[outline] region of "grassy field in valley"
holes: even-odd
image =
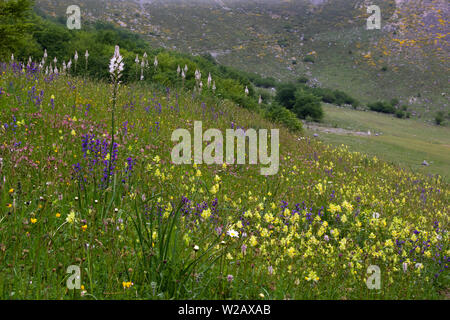
[[[372,155],[384,160],[393,162],[402,166],[407,167],[416,172],[421,172],[425,174],[440,174],[447,182],[450,178],[450,128],[426,123],[415,119],[399,119],[389,115],[366,111],[360,111],[328,105],[324,105],[325,117],[322,124],[313,128],[323,132],[317,132],[321,141],[335,145],[345,144],[353,151],[358,151]],[[347,133],[333,132],[332,128],[341,128],[351,131]],[[352,132],[366,132],[370,131],[370,135],[355,134]],[[421,165],[424,160],[428,162],[429,166]],[[330,132],[326,133],[328,127]]]

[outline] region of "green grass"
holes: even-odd
[[[310,78],[316,78],[326,87],[343,90],[364,103],[385,99],[398,98],[424,119],[432,119],[436,112],[448,106],[448,99],[440,95],[447,89],[447,63],[438,60],[433,47],[414,48],[410,51],[405,48],[399,49],[391,39],[394,33],[375,30],[366,30],[365,8],[356,9],[362,2],[355,0],[336,0],[314,8],[308,0],[247,2],[224,1],[231,11],[223,9],[216,3],[196,1],[154,1],[144,5],[144,9],[134,1],[106,2],[101,6],[94,0],[79,1],[83,11],[91,14],[86,20],[110,21],[118,25],[118,21],[126,22],[128,28],[142,34],[153,47],[163,47],[197,54],[210,53],[220,53],[217,57],[218,63],[282,80],[293,80],[306,75]],[[37,7],[48,14],[65,17],[65,11],[71,0],[61,0],[56,3],[48,0],[37,0]],[[383,24],[388,24],[395,7],[393,0],[381,0],[373,2],[382,8]],[[421,9],[421,2],[408,1],[407,9]],[[304,63],[303,59],[313,50],[315,63]],[[375,65],[369,65],[369,61],[362,57],[370,51]],[[445,1],[438,0],[435,8],[445,7]],[[383,54],[384,49],[382,45],[386,45],[389,56]],[[416,96],[417,101],[410,104],[409,99]],[[382,66],[388,66],[387,71],[381,72]],[[406,9],[402,14],[411,16]],[[292,58],[298,62],[292,65]]]
[[[446,180],[450,179],[450,128],[429,124],[413,119],[398,119],[391,115],[387,115],[366,111],[358,111],[345,108],[340,108],[329,105],[324,105],[325,117],[323,121],[326,126],[343,128],[355,131],[371,131],[371,136],[358,136],[345,134],[321,133],[319,138],[327,143],[335,145],[346,144],[352,150],[374,155],[382,159],[396,163],[415,171],[427,174],[439,174]],[[425,159],[431,166],[423,166],[422,163]],[[378,137],[375,133],[381,133]]]
[[[160,91],[149,85],[131,84],[120,87],[115,111],[111,109],[111,84],[66,76],[52,77],[0,64],[0,156],[0,299],[439,299],[449,289],[448,261],[434,257],[449,255],[448,213],[450,189],[446,182],[401,168],[343,148],[331,148],[307,137],[301,137],[227,101],[219,101],[206,96],[195,96],[178,88]],[[179,127],[191,130],[195,120],[203,120],[203,128],[217,128],[223,132],[233,125],[248,128],[280,128],[280,169],[277,175],[265,177],[260,175],[260,165],[175,165],[171,164],[172,132]],[[82,290],[71,290],[66,287],[67,269],[70,265],[80,266]],[[381,289],[369,290],[366,285],[367,269],[372,264],[381,268]],[[105,167],[114,158],[109,152],[112,133],[118,145],[114,173],[104,181]],[[87,134],[96,136],[87,140],[91,152],[82,148]],[[105,144],[99,151],[94,149],[96,139]],[[115,132],[111,131],[112,111],[115,115]],[[239,237],[232,237],[227,233],[235,230]],[[428,135],[438,141],[437,131]]]

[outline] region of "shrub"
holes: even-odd
[[[312,88],[311,91],[313,94],[321,98],[323,102],[328,103],[332,103],[332,104],[336,103],[336,97],[334,91],[330,89],[326,88]]]
[[[300,118],[305,119],[308,117],[312,118],[315,121],[320,121],[323,117],[323,112],[319,97],[316,96],[309,92],[300,89],[295,92],[295,103],[293,109],[294,113]]]
[[[435,122],[437,125],[441,125],[444,121],[444,113],[442,111],[438,111],[440,112],[437,112],[435,118]]]
[[[335,100],[336,98],[335,103],[339,105],[348,104],[352,105],[356,104],[357,101],[346,93],[342,91],[338,90],[335,90],[334,92]]]
[[[259,87],[268,88],[275,87],[276,85],[276,81],[273,77],[270,77],[266,78],[257,78],[253,81],[255,85]]]
[[[9,59],[13,52],[17,56],[20,49],[31,45],[36,46],[29,35],[30,31],[32,31],[35,26],[29,19],[31,14],[31,9],[33,5],[32,1],[28,0],[19,0],[17,1],[1,1],[0,4],[0,57]]]
[[[271,95],[267,90],[262,89],[259,89],[255,90],[255,95],[259,98],[260,95],[264,103],[267,104],[268,102],[272,100],[273,97]]]
[[[394,99],[391,99],[390,103],[392,106],[396,106],[399,105],[400,102],[399,101],[397,98],[392,98]]]
[[[292,109],[295,103],[295,96],[296,88],[294,84],[288,83],[289,84],[284,84],[280,85],[277,89],[277,92],[274,100],[283,106],[288,109]]]
[[[357,100],[355,98],[351,104],[354,109],[356,109],[360,106],[360,102]]]
[[[398,118],[404,118],[406,117],[406,113],[405,112],[401,110],[397,110],[395,113],[395,116]]]
[[[359,105],[359,101],[358,101],[346,93],[342,91],[338,90],[334,90],[327,88],[310,88],[309,90],[315,95],[321,98],[322,102],[329,103],[333,104],[340,105],[348,104],[353,106],[353,108],[357,108]],[[308,90],[308,88],[304,89]]]
[[[285,125],[288,129],[294,132],[302,132],[303,130],[302,123],[293,112],[274,102],[267,110],[264,116],[269,120]]]
[[[269,77],[265,78],[255,73],[246,73],[245,75],[255,86],[260,87],[267,88],[276,87],[277,83],[276,79],[272,78],[274,77]]]
[[[309,79],[305,76],[302,76],[298,78],[297,81],[298,83],[305,84],[307,83]]]
[[[257,112],[259,108],[259,107],[256,101],[253,99],[252,98],[239,95],[240,96],[231,96],[231,98],[234,102],[242,107],[251,111]]]
[[[378,112],[386,113],[390,113],[391,114],[395,113],[395,108],[388,102],[383,101],[379,101],[374,103],[369,103],[367,106],[370,110]]]
[[[309,62],[314,63],[315,61],[314,57],[310,55],[306,56],[305,56],[303,60],[305,62]]]

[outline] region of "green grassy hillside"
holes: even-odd
[[[0,299],[442,299],[448,297],[450,283],[449,272],[449,129],[426,123],[436,110],[449,111],[442,91],[447,80],[442,53],[445,21],[441,1],[426,1],[429,20],[415,14],[418,5],[397,7],[390,0],[379,3],[394,21],[379,33],[370,33],[357,27],[366,17],[360,1],[317,1],[251,1],[194,1],[83,1],[83,30],[68,31],[64,26],[66,1],[38,1],[37,9],[44,18],[18,10],[6,15],[2,5],[0,29],[8,31],[8,40],[0,43],[0,168]],[[203,131],[214,128],[226,136],[226,130],[279,129],[279,171],[274,175],[261,175],[262,164],[250,164],[251,148],[245,148],[244,164],[176,164],[172,156],[174,130],[185,129],[193,138],[195,123],[201,120]],[[409,119],[327,105],[322,123],[306,123],[306,132],[293,112],[306,115],[306,104],[316,111],[330,96],[337,104],[364,102],[397,98],[416,114]],[[284,98],[270,87],[281,84],[273,78],[290,80],[307,77],[286,91]],[[278,106],[276,99],[292,105],[292,111]],[[379,274],[380,286],[373,289],[372,280]],[[31,32],[24,37],[19,31],[26,26]],[[411,32],[415,21],[422,27]],[[123,58],[123,69],[114,63]],[[188,52],[212,54],[192,56]],[[228,145],[226,139],[216,147]],[[213,85],[206,80],[211,73]],[[269,151],[276,154],[276,144]],[[423,159],[431,165],[421,166]]]
[[[141,34],[152,46],[199,54],[209,53],[222,64],[282,80],[292,80],[302,76],[315,79],[324,86],[344,90],[365,104],[376,100],[397,98],[410,105],[415,117],[431,119],[438,110],[448,111],[448,96],[441,95],[448,92],[448,7],[445,0],[373,1],[369,4],[380,5],[382,16],[382,30],[366,30],[366,5],[364,1],[354,0],[313,1],[302,0],[282,1],[236,1],[232,0],[216,1],[167,0],[155,1],[103,1],[85,0],[80,2],[84,21],[107,21]],[[65,20],[65,9],[72,3],[67,0],[55,2],[44,0],[37,0],[37,7],[47,14]]]
[[[120,86],[116,100],[112,100],[112,89],[109,83],[64,75],[45,75],[35,67],[3,62],[0,66],[0,177],[0,299],[166,299],[173,298],[196,299],[405,299],[442,298],[449,288],[448,267],[449,246],[448,231],[449,185],[438,177],[428,177],[341,147],[334,149],[312,139],[292,134],[284,128],[280,128],[280,169],[277,175],[264,177],[259,172],[261,165],[176,165],[171,163],[172,133],[177,127],[192,131],[194,121],[203,121],[203,128],[216,128],[222,131],[236,127],[262,129],[280,127],[235,104],[189,93],[174,87],[163,90],[141,83]],[[72,265],[80,267],[80,290],[71,290],[66,286],[67,268]],[[381,288],[372,290],[366,286],[367,270],[373,264],[380,268]]]

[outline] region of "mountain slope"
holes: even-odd
[[[130,1],[95,1],[87,0],[81,2],[84,19],[109,21],[143,34],[151,44],[196,54],[209,53],[221,63],[280,79],[294,79],[304,75],[318,80],[322,85],[347,91],[363,102],[370,102],[381,99],[399,98],[402,103],[410,104],[417,115],[429,119],[439,110],[448,110],[448,96],[444,96],[448,83],[448,23],[445,19],[448,15],[448,8],[445,1],[370,1],[381,6],[383,30],[366,30],[366,3],[362,1],[226,1]],[[46,0],[38,0],[37,5],[46,12],[61,17],[70,1],[60,1],[56,4]],[[302,61],[308,56],[314,57],[314,63]]]

